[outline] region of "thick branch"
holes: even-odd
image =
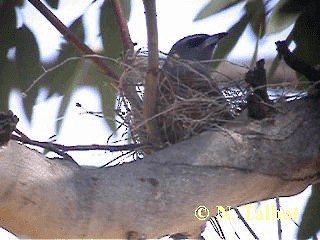
[[[64,37],[67,40],[74,44],[75,47],[82,53],[86,55],[97,55],[96,53],[80,40],[79,40],[77,36],[58,19],[40,0],[28,0],[31,4],[39,10],[47,20],[51,22],[51,23]],[[110,77],[115,81],[111,83],[113,84],[112,85],[117,88],[117,82],[119,78],[118,74],[113,71],[103,60],[104,59],[99,58],[92,56],[94,57],[90,57],[90,58],[98,67],[102,73]]]
[[[319,153],[320,131],[320,112],[317,111],[320,100],[301,99],[294,102],[285,103],[274,116],[261,121],[247,119],[245,112],[242,120],[235,121],[215,131],[208,132],[155,153],[142,160],[104,169],[86,169],[65,161],[48,160],[38,153],[12,141],[0,153],[0,197],[1,201],[0,216],[0,224],[17,234],[34,238],[125,238],[133,235],[139,238],[153,238],[168,234],[181,233],[189,233],[194,237],[203,223],[194,217],[194,210],[200,205],[208,206],[211,214],[215,214],[215,206],[237,206],[247,203],[279,196],[288,196],[299,193],[309,185],[320,180],[320,158]]]

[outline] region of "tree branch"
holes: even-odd
[[[51,22],[51,23],[64,37],[67,40],[74,44],[75,47],[82,53],[86,55],[97,55],[94,51],[81,41],[79,40],[77,36],[58,19],[40,0],[28,0],[34,7],[38,9],[47,20]],[[95,63],[102,73],[108,76],[114,80],[111,84],[116,88],[118,88],[118,84],[119,78],[118,74],[111,69],[102,59],[95,57],[88,57],[93,61],[91,62]]]
[[[157,146],[160,144],[160,135],[158,127],[157,121],[154,117],[157,113],[156,105],[158,93],[157,94],[158,82],[159,64],[158,41],[158,37],[156,13],[156,4],[155,0],[143,0],[145,11],[147,28],[148,40],[148,67],[146,80],[144,94],[143,105],[144,109],[143,110],[144,118],[147,122],[146,123],[147,132],[149,140],[152,145]]]
[[[80,167],[69,161],[57,161],[49,160],[35,151],[12,141],[0,151],[0,197],[1,201],[0,216],[0,225],[15,233],[32,238],[126,238],[133,235],[139,238],[153,238],[176,233],[188,233],[195,238],[203,222],[195,218],[194,211],[199,206],[207,206],[213,216],[216,212],[216,206],[229,206],[234,207],[247,203],[282,196],[289,196],[299,193],[309,185],[320,181],[320,158],[319,153],[320,131],[320,112],[316,110],[320,103],[318,99],[302,99],[277,106],[279,111],[269,118],[259,121],[248,119],[245,112],[238,121],[231,122],[214,131],[207,132],[157,152],[141,160],[103,169],[89,169]]]
[[[130,35],[125,14],[121,5],[121,4],[120,0],[111,0],[115,13],[116,17],[120,30],[121,39],[123,44],[124,50],[127,51],[131,49],[133,50],[134,45],[133,44]]]
[[[286,41],[277,41],[276,43],[278,54],[283,57],[286,63],[293,69],[298,72],[302,74],[311,81],[314,82],[318,82],[320,79],[320,71],[316,70],[316,69],[305,62],[301,59],[300,59],[289,50],[288,46]]]

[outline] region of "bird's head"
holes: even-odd
[[[202,61],[211,60],[215,47],[219,40],[226,36],[228,34],[224,32],[223,33],[213,34],[215,35],[199,34],[191,35],[183,38],[174,44],[171,49],[168,55],[169,58],[179,59],[184,60],[191,60]]]

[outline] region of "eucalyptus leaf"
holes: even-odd
[[[253,1],[248,1],[245,6],[245,9],[248,16],[250,16],[250,26],[251,26],[254,33],[257,37],[261,38],[265,35],[266,23],[266,14],[267,16],[266,8],[265,4],[263,0],[257,0]]]
[[[57,9],[59,4],[59,0],[46,0],[46,1],[50,7]]]
[[[58,112],[58,118],[64,119],[63,118],[70,103],[70,100],[76,89],[77,89],[81,82],[83,82],[87,76],[88,72],[88,62],[87,62],[83,59],[78,61],[75,64],[75,70],[70,72],[70,74],[68,77],[68,82],[69,82],[65,87],[63,94],[62,102],[60,104]],[[62,125],[63,121],[56,121],[56,125],[57,133],[58,133]]]
[[[100,32],[102,39],[104,50],[104,54],[107,58],[111,58],[108,62],[117,72],[121,72],[122,70],[120,66],[116,61],[120,58],[123,51],[123,47],[121,39],[120,30],[116,17],[113,6],[111,1],[105,1],[101,7],[100,18]]]
[[[215,14],[233,6],[245,0],[211,0],[196,16],[194,19],[194,21],[200,20],[211,16]]]
[[[276,33],[282,31],[290,26],[295,22],[299,15],[301,10],[301,8],[295,9],[291,9],[291,6],[287,4],[287,0],[280,0],[275,7],[271,14],[269,21],[268,20],[267,34],[271,34]]]
[[[234,47],[238,41],[241,35],[242,35],[250,20],[250,17],[246,14],[244,14],[239,21],[235,24],[227,31],[228,35],[221,40],[217,46],[213,56],[214,59],[222,59],[226,57],[231,51]],[[215,68],[217,65],[219,64],[215,64]]]
[[[8,109],[8,102],[10,91],[18,80],[17,72],[16,69],[16,65],[15,63],[11,61],[6,60],[0,64],[0,111],[7,111]]]
[[[63,118],[65,114],[66,110],[70,103],[70,98],[81,82],[85,78],[86,74],[83,68],[84,59],[81,59],[81,55],[74,45],[68,42],[62,44],[60,52],[56,64],[64,63],[60,67],[53,71],[47,74],[45,83],[49,90],[49,96],[55,93],[58,93],[64,97],[59,108],[58,114],[58,118]],[[84,39],[84,28],[82,19],[82,15],[73,22],[69,28],[82,42]],[[63,121],[57,121],[56,128],[58,134]]]
[[[105,121],[111,130],[114,131],[116,127],[115,120],[115,110],[114,112],[116,99],[117,90],[115,89],[101,72],[99,72],[95,66],[91,64],[89,69],[88,72],[88,79],[90,85],[88,86],[93,86],[97,88],[100,94],[100,98]]]
[[[69,87],[73,84],[72,80],[74,75],[77,70],[78,64],[80,60],[81,54],[79,52],[71,42],[61,43],[61,49],[58,56],[57,61],[52,65],[62,64],[60,67],[49,73],[45,77],[46,81],[44,81],[45,85],[49,90],[49,96],[56,93],[63,95],[68,91]],[[82,20],[82,16],[78,17],[69,27],[72,32],[77,35],[78,38],[82,41],[84,41],[84,28]],[[72,58],[76,58],[73,61]]]
[[[5,1],[1,3],[0,12],[0,21],[1,25],[0,30],[0,63],[4,63],[3,62],[6,58],[8,51],[10,48],[15,46],[16,22],[15,4],[11,1]]]
[[[313,66],[319,64],[320,64],[320,13],[319,15],[320,9],[320,2],[315,1],[306,6],[297,20],[294,26],[293,33],[293,39],[296,44],[296,47],[293,52],[300,58],[308,63]]]
[[[117,91],[111,85],[108,81],[103,81],[99,89],[101,100],[103,112],[106,121],[111,131],[115,131],[116,127],[115,116],[115,111],[116,95]]]
[[[31,31],[27,26],[24,25],[18,29],[16,35],[16,62],[17,70],[19,81],[19,87],[23,89],[23,90],[29,87],[34,80],[39,76],[42,70],[40,61],[40,57],[39,48],[33,33]],[[23,99],[24,108],[28,119],[31,120],[33,107],[35,103],[38,92],[38,87],[34,86]]]

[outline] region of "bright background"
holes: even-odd
[[[159,41],[159,49],[167,53],[173,44],[182,37],[197,33],[203,33],[212,34],[225,31],[238,21],[242,14],[241,10],[244,4],[240,4],[221,14],[193,23],[194,16],[207,4],[208,0],[157,0],[157,6]],[[87,109],[93,111],[101,111],[98,93],[89,87],[81,87],[72,98],[70,106],[65,116],[61,132],[56,141],[63,144],[105,144],[108,137],[111,133],[103,120],[84,113],[81,109],[75,107],[75,103],[79,102]],[[21,92],[13,91],[10,97],[10,108],[20,119],[17,127],[32,139],[47,141],[49,137],[55,134],[54,127],[59,103],[63,97],[55,96],[44,102],[46,91],[42,91],[34,108],[33,118],[31,124],[27,121],[21,106]],[[57,56],[60,45],[63,39],[59,32],[28,2],[18,13],[19,19],[19,24],[26,23],[35,34],[40,48],[42,60],[47,61]],[[101,0],[90,6],[91,0],[60,0],[62,8],[52,10],[63,23],[70,25],[72,21],[85,12],[85,26],[90,26],[91,30],[85,41],[91,47],[96,50],[102,47],[101,41],[98,35],[98,18],[97,10],[103,1]],[[129,27],[132,40],[138,44],[136,48],[147,48],[147,38],[143,5],[141,0],[133,0],[131,16],[129,22]],[[248,28],[229,57],[239,63],[248,61],[253,54],[256,40],[252,38],[251,30]],[[80,164],[101,166],[106,163],[106,159],[114,158],[112,154],[101,151],[93,151],[89,152],[70,153]],[[276,56],[275,41],[285,39],[290,30],[287,30],[280,34],[270,36],[260,41],[258,58],[267,58]],[[277,223],[273,221],[249,221],[250,225],[261,239],[277,239]],[[298,208],[302,215],[306,200],[310,193],[310,188],[299,195],[289,198],[280,198],[281,206],[285,209]],[[240,221],[229,222],[222,220],[222,227],[228,239],[235,239],[235,229],[242,239],[251,239]],[[292,221],[283,221],[283,239],[294,239],[297,228]],[[214,234],[210,225],[206,233],[207,239],[214,239]],[[269,206],[275,205],[274,199],[262,203]],[[1,239],[10,237],[7,235],[0,235]],[[211,210],[215,206],[206,206]]]

